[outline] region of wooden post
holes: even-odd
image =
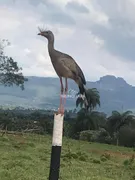
[[[59,178],[60,163],[61,151],[62,144],[63,128],[63,123],[64,115],[58,114],[57,116],[55,113],[54,118],[53,132],[52,143],[52,147],[51,158],[50,169],[49,180],[58,180]]]

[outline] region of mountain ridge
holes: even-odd
[[[59,105],[60,83],[58,78],[56,77],[45,77],[29,76],[25,76],[28,78],[28,82],[25,82],[25,90],[23,91],[18,88],[20,87],[8,87],[0,86],[0,105],[9,106],[20,106],[28,108],[35,108],[50,109],[54,108],[56,109]],[[135,107],[135,103],[133,97],[135,93],[135,86],[133,86],[127,83],[123,78],[110,75],[105,75],[107,76],[100,77],[100,79],[99,80],[94,82],[88,81],[86,87],[89,88],[97,88],[100,94],[101,103],[101,107],[96,110],[103,111],[108,114],[109,113],[110,114],[112,110],[118,110],[120,111],[130,109],[134,109]],[[79,92],[77,85],[72,80],[68,80],[69,84],[69,88],[66,106],[67,109],[71,109],[75,108],[76,102],[75,94]]]

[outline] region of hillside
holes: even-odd
[[[133,180],[135,177],[135,172],[134,170],[135,166],[135,162],[133,156],[134,152],[132,148],[116,147],[116,146],[100,144],[87,142],[71,140],[64,137],[63,142],[60,173],[60,179],[65,180],[101,180]],[[51,137],[32,134],[24,134],[23,136],[17,135],[8,135],[0,138],[0,155],[1,159],[0,164],[0,180],[48,180],[50,162],[51,148]]]
[[[28,108],[26,107],[45,108],[49,108],[53,109],[58,107],[60,86],[59,79],[57,78],[32,77],[28,77],[29,81],[25,83],[25,91],[21,91],[19,88],[15,87],[5,87],[1,86],[0,89],[0,105],[11,106],[22,106]],[[99,90],[101,99],[101,106],[99,110],[108,113],[106,114],[111,113],[112,110],[116,109],[120,111],[122,110],[133,109],[135,108],[135,102],[133,96],[134,98],[135,92],[135,87],[132,86],[128,84],[125,80],[121,78],[117,78],[114,76],[108,76],[100,77],[99,81],[93,82],[87,82],[87,88],[91,88],[95,87]],[[75,108],[75,103],[76,99],[75,95],[78,91],[77,87],[74,83],[73,81],[69,81],[69,90],[66,108],[69,109]]]

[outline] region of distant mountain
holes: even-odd
[[[32,76],[30,77],[26,77],[30,80],[29,81],[25,83],[25,90],[23,91],[17,87],[6,87],[0,86],[0,105],[9,106],[20,106],[28,108],[29,107],[48,109],[54,109],[58,108],[59,102],[60,85],[59,80],[58,78],[54,78],[36,77]],[[123,78],[107,75],[108,76],[101,77],[99,81],[93,82],[87,82],[87,88],[97,88],[100,93],[101,103],[101,107],[97,110],[103,111],[108,114],[110,114],[112,110],[118,110],[120,111],[129,109],[134,110],[135,108],[135,103],[134,99],[135,93],[135,87],[132,86],[127,83]],[[69,91],[66,106],[67,109],[71,109],[75,108],[75,105],[76,99],[75,95],[78,91],[77,85],[71,80],[69,80]]]

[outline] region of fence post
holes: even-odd
[[[54,117],[53,132],[52,143],[52,147],[51,158],[50,167],[49,180],[57,180],[59,179],[60,163],[61,152],[62,144],[63,128],[63,123],[64,115],[59,114],[55,114]]]

